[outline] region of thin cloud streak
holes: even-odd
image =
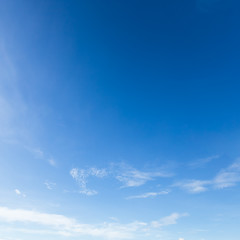
[[[152,226],[156,228],[162,227],[165,226],[172,225],[176,224],[178,219],[184,217],[189,216],[189,214],[187,213],[180,214],[178,213],[174,213],[161,219],[159,221],[155,221],[151,222]]]
[[[140,195],[130,196],[125,199],[140,199],[151,198],[156,197],[161,195],[165,195],[169,194],[170,191],[163,191],[159,192],[148,192]]]
[[[225,169],[221,170],[213,179],[209,180],[188,180],[179,182],[173,185],[181,188],[189,192],[190,193],[197,193],[204,192],[210,189],[210,188],[215,189],[221,189],[235,186],[236,184],[240,182],[240,159],[237,159],[234,163]]]
[[[55,159],[51,157],[51,158],[48,157],[48,153],[47,155],[42,149],[36,147],[24,146],[24,147],[28,152],[32,154],[34,158],[46,161],[50,165],[54,167],[58,166],[57,165],[57,163]]]
[[[189,192],[190,193],[197,193],[204,192],[208,190],[208,188],[207,186],[211,184],[211,181],[192,180],[188,180],[180,182],[179,182],[173,185],[174,186],[180,187],[181,188]]]
[[[220,155],[215,155],[213,156],[212,156],[204,158],[198,159],[190,163],[189,162],[189,167],[194,168],[198,168],[203,167],[207,164],[220,157]]]
[[[122,188],[131,187],[138,187],[143,185],[147,183],[148,181],[152,181],[156,179],[157,178],[163,178],[170,177],[173,175],[163,172],[159,171],[153,172],[146,172],[138,170],[127,165],[122,165],[124,166],[119,166],[121,167],[115,178],[120,182],[122,183]]]

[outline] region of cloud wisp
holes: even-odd
[[[48,181],[47,179],[44,183],[44,184],[48,190],[53,190],[55,188],[56,184],[56,183]]]
[[[170,191],[169,191],[165,190],[167,191],[153,192],[148,192],[143,194],[131,196],[130,196],[125,199],[139,199],[152,198],[163,195],[166,195],[170,193]]]
[[[240,183],[240,159],[238,159],[238,160],[228,167],[229,168],[224,169],[218,173],[216,177],[213,180],[214,189],[215,188],[220,189],[235,186],[239,181]]]
[[[147,172],[141,171],[126,165],[125,164],[122,168],[122,165],[121,168],[116,177],[117,180],[122,183],[122,188],[131,187],[137,187],[141,186],[145,184],[149,181],[152,181],[160,177],[169,177],[173,175],[169,174],[160,171],[152,172]]]
[[[70,174],[77,183],[80,189],[78,193],[84,194],[89,196],[98,194],[97,190],[90,189],[86,186],[90,177],[104,178],[104,177],[108,176],[116,180],[121,183],[121,188],[125,188],[138,187],[143,185],[150,181],[154,181],[158,178],[172,177],[172,174],[167,173],[163,171],[141,171],[123,163],[119,164],[111,164],[109,167],[100,169],[94,167],[85,169],[73,168],[70,170]],[[154,197],[159,195],[163,195],[168,193],[166,190],[161,192],[149,192],[142,195],[128,197],[131,198],[143,198]]]
[[[154,226],[156,228],[162,227],[170,225],[176,224],[178,219],[184,217],[189,216],[189,214],[187,213],[180,214],[178,213],[172,213],[172,214],[163,218],[158,221],[155,221],[151,222],[152,226]]]
[[[173,185],[179,187],[191,193],[197,193],[204,192],[210,189],[210,188],[215,189],[221,189],[235,186],[239,181],[240,183],[240,158],[231,165],[225,169],[221,170],[213,179],[207,180],[188,180],[179,182]]]
[[[57,164],[56,163],[55,159],[51,158],[50,159],[49,157],[48,162],[51,166],[56,167]]]
[[[46,155],[49,155],[43,152],[45,151],[41,150],[43,149],[37,148],[26,146],[24,146],[25,149],[32,154],[34,158],[46,161],[50,165],[54,167],[58,166],[57,165],[57,163],[55,159],[51,157],[50,158]]]
[[[17,195],[25,198],[27,196],[18,189],[15,189],[14,191],[16,194]]]
[[[198,168],[203,167],[207,164],[220,157],[220,155],[215,155],[213,156],[212,156],[204,158],[198,159],[190,163],[189,162],[189,167],[194,168]]]
[[[97,237],[111,239],[130,239],[139,236],[149,235],[154,234],[156,230],[161,231],[164,226],[172,225],[177,223],[177,220],[188,215],[189,214],[184,214],[174,213],[168,216],[164,217],[157,221],[147,222],[136,221],[129,223],[123,224],[110,222],[106,222],[99,224],[85,224],[79,223],[76,219],[67,217],[63,215],[55,214],[43,213],[35,211],[20,209],[11,209],[4,207],[0,207],[0,221],[4,223],[17,223],[19,224],[23,223],[25,228],[14,228],[13,232],[14,231],[24,231],[30,234],[52,234],[62,236],[76,237],[83,236],[87,236],[95,238]],[[39,229],[34,229],[31,224],[35,224],[46,227]]]
[[[106,170],[107,169],[99,169],[95,168],[83,169],[73,168],[72,170],[71,168],[70,174],[75,181],[76,181],[80,189],[79,193],[84,194],[89,196],[94,195],[96,195],[98,192],[95,190],[89,189],[87,186],[88,179],[89,177],[93,177],[102,178],[107,176],[108,174]]]
[[[39,115],[38,108],[27,102],[25,96],[22,86],[21,87],[22,70],[16,63],[17,58],[15,57],[13,53],[8,50],[8,44],[4,40],[0,38],[0,141],[6,144],[15,144],[20,146],[25,149],[32,154],[34,158],[38,159],[42,159],[48,162],[51,166],[56,166],[56,162],[50,159],[48,160],[42,150],[38,148],[28,147],[32,145],[32,140],[36,139],[40,128],[35,126],[41,126],[41,119],[35,115]]]
[[[211,181],[194,180],[185,180],[187,181],[182,181],[175,184],[173,185],[179,187],[184,190],[185,190],[190,193],[197,193],[204,192],[208,190],[208,185],[212,184],[211,183]]]

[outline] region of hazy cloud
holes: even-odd
[[[56,185],[57,184],[53,182],[45,181],[44,183],[47,189],[52,190]]]
[[[173,185],[173,186],[177,186],[191,193],[198,193],[206,191],[210,189],[210,188],[217,189],[221,189],[234,186],[238,183],[240,182],[240,160],[238,159],[231,165],[225,169],[222,169],[213,179],[207,180],[189,180],[181,181]]]
[[[240,161],[239,158],[236,162],[231,165],[226,169],[224,169],[218,173],[216,177],[213,180],[213,184],[215,188],[225,188],[235,186],[239,181],[240,183]]]
[[[101,237],[111,239],[128,239],[147,236],[153,237],[156,232],[154,229],[159,229],[160,232],[163,227],[169,225],[176,224],[178,219],[182,217],[187,216],[187,214],[174,213],[161,219],[157,221],[147,222],[136,221],[129,223],[124,224],[109,222],[111,223],[106,222],[99,224],[84,224],[80,223],[75,219],[67,217],[62,215],[56,214],[41,213],[36,211],[19,209],[11,209],[4,207],[0,207],[0,221],[10,223],[8,222],[17,223],[24,223],[24,229],[14,228],[13,231],[23,231],[34,234],[53,234],[61,236],[67,236],[71,237],[78,236],[82,236]],[[40,225],[45,226],[45,228],[35,229],[30,225],[28,225],[32,223]]]
[[[190,163],[189,164],[190,167],[193,168],[197,168],[202,167],[214,160],[219,158],[221,156],[217,155],[213,155],[215,156],[212,156],[204,158],[198,159]]]
[[[27,196],[18,189],[15,189],[14,191],[17,195],[22,197],[26,197]]]
[[[51,158],[49,159],[48,160],[48,161],[50,165],[55,167],[56,166],[56,162],[55,159]]]
[[[48,154],[44,153],[45,152],[41,149],[37,147],[24,146],[25,149],[32,154],[34,158],[43,160],[47,162],[52,166],[54,167],[58,164],[56,164],[56,160],[54,158],[50,158],[49,159]]]
[[[140,195],[130,196],[126,198],[129,199],[139,199],[144,198],[142,199],[147,198],[156,197],[161,195],[165,195],[169,194],[169,191],[162,191],[160,192],[148,192]]]
[[[156,178],[163,177],[170,177],[171,175],[164,172],[159,171],[153,172],[147,172],[141,171],[127,165],[122,165],[124,166],[120,166],[120,169],[117,175],[116,174],[116,179],[122,183],[122,187],[137,187],[143,185],[149,181],[155,180]]]
[[[170,215],[163,218],[158,221],[155,221],[151,222],[151,225],[155,228],[157,228],[170,225],[176,224],[178,219],[182,217],[185,217],[189,215],[186,213],[182,214],[176,213],[174,213]]]
[[[177,186],[191,193],[198,193],[203,192],[208,190],[208,185],[209,185],[213,182],[209,181],[193,180],[188,180],[180,182],[179,182],[173,186]]]

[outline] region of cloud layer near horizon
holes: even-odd
[[[144,235],[144,234],[151,235],[155,233],[155,231],[161,231],[164,226],[172,225],[177,223],[177,220],[188,215],[187,213],[181,214],[177,213],[173,213],[156,221],[146,222],[139,221],[135,221],[130,223],[123,224],[119,223],[106,222],[99,224],[85,224],[79,223],[76,219],[67,217],[63,215],[55,214],[43,213],[36,211],[20,209],[10,209],[6,207],[0,207],[0,222],[10,223],[23,223],[25,231],[34,234],[40,233],[43,234],[45,233],[64,236],[83,236],[98,237],[110,239],[130,239],[135,237],[139,235],[139,234]],[[31,224],[35,224],[47,227],[40,230],[29,227]],[[22,228],[17,228],[13,231],[22,231]]]

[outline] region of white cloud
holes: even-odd
[[[204,158],[198,159],[190,163],[189,164],[190,167],[193,168],[197,168],[205,166],[208,162],[209,163],[214,160],[219,158],[221,156],[219,155],[216,155],[212,156]]]
[[[92,190],[87,187],[87,184],[90,177],[104,178],[109,175],[115,178],[122,183],[122,188],[129,187],[137,187],[143,185],[149,181],[152,181],[157,178],[162,177],[168,177],[173,176],[164,172],[158,171],[153,172],[141,171],[129,166],[125,164],[112,164],[111,168],[105,169],[106,168],[100,169],[93,167],[85,169],[74,168],[70,170],[70,174],[74,180],[78,183],[80,190],[78,192],[87,195],[93,195],[97,194],[97,190]],[[145,193],[148,195],[135,196],[129,198],[140,198],[153,197],[159,195],[166,194],[166,192],[156,193]]]
[[[157,228],[170,225],[176,224],[178,219],[182,217],[185,217],[189,215],[186,213],[182,214],[176,213],[174,213],[170,215],[163,218],[158,221],[155,221],[151,222],[151,225],[155,228]]]
[[[99,177],[97,178],[102,178],[108,175],[107,171],[105,170],[107,169],[99,169],[95,168],[91,168],[88,170],[88,174],[92,176]]]
[[[44,156],[44,154],[42,150],[35,148],[37,149],[31,149],[32,153],[33,153],[35,158],[42,159]]]
[[[21,119],[22,121],[22,115],[25,109],[25,105],[22,100],[22,99],[19,95],[18,89],[16,85],[16,71],[13,62],[10,57],[7,51],[6,46],[0,38],[0,82],[1,80],[0,89],[0,134],[1,140],[11,141],[15,140],[18,136],[22,129],[20,128],[22,124]]]
[[[83,194],[89,196],[97,195],[99,193],[95,190],[89,189],[83,189],[78,192],[81,194]]]
[[[169,194],[169,191],[162,191],[160,192],[148,192],[140,195],[130,196],[126,198],[129,199],[138,199],[147,198],[154,197],[162,195],[166,195]]]
[[[21,192],[17,189],[15,189],[15,193],[18,195],[21,195]]]
[[[15,189],[14,191],[17,195],[22,197],[26,197],[27,196],[18,189]]]
[[[179,240],[184,240],[184,238],[179,238]]]
[[[145,184],[146,182],[154,180],[155,178],[162,177],[168,177],[172,175],[168,174],[159,171],[157,172],[146,172],[140,171],[127,165],[123,165],[119,166],[121,167],[119,172],[115,178],[123,184],[122,187],[137,187]]]
[[[80,171],[76,168],[72,168],[74,169],[71,169],[70,174],[74,179],[77,179],[78,177],[78,171]]]
[[[51,159],[48,159],[48,161],[50,165],[55,167],[56,166],[56,162],[53,158],[49,158]]]
[[[109,223],[105,222],[101,224],[84,224],[80,223],[75,219],[66,217],[62,215],[54,214],[43,213],[35,211],[19,209],[11,209],[4,207],[0,207],[0,221],[8,223],[18,223],[18,227],[19,227],[22,222],[25,229],[20,228],[14,228],[13,231],[25,231],[26,233],[37,234],[54,234],[62,236],[90,236],[95,238],[100,237],[111,239],[128,239],[140,236],[155,234],[154,229],[158,229],[161,231],[162,227],[169,225],[176,224],[178,219],[182,217],[186,216],[186,214],[182,214],[174,213],[169,216],[163,218],[158,221],[154,221],[149,223],[145,222],[137,221],[125,224],[115,223]],[[31,224],[32,223],[44,226],[46,227],[43,229],[34,229]]]
[[[95,168],[83,169],[73,168],[72,170],[71,168],[70,174],[74,180],[78,183],[80,189],[79,193],[84,194],[89,196],[94,195],[96,195],[98,192],[95,190],[88,189],[87,186],[88,179],[89,177],[93,177],[102,178],[108,175],[106,169],[99,169]]]
[[[33,211],[18,209],[11,209],[4,207],[0,207],[0,220],[7,222],[29,222],[41,224],[51,226],[60,226],[58,227],[65,226],[63,227],[71,226],[76,222],[72,219],[65,217],[61,215],[51,214],[42,213]]]
[[[47,189],[52,190],[56,185],[56,183],[47,181],[44,182],[44,183],[47,188]]]
[[[240,183],[240,160],[238,160],[230,166],[228,168],[221,171],[217,175],[213,180],[213,184],[215,188],[225,188],[235,186],[239,181]]]
[[[55,167],[57,164],[55,159],[51,157],[50,159],[47,155],[49,154],[44,153],[44,151],[38,147],[34,147],[26,146],[25,144],[24,148],[33,155],[34,158],[46,161],[47,162],[52,166]]]
[[[207,180],[190,180],[179,182],[175,184],[174,185],[186,190],[191,193],[198,193],[206,191],[210,189],[210,188],[217,189],[221,189],[234,186],[238,183],[240,182],[240,159],[238,159],[231,165],[227,168],[220,171],[213,179]]]
[[[208,190],[208,185],[211,184],[211,181],[192,180],[186,180],[188,181],[179,182],[173,186],[177,186],[191,193],[197,193],[204,192]]]

